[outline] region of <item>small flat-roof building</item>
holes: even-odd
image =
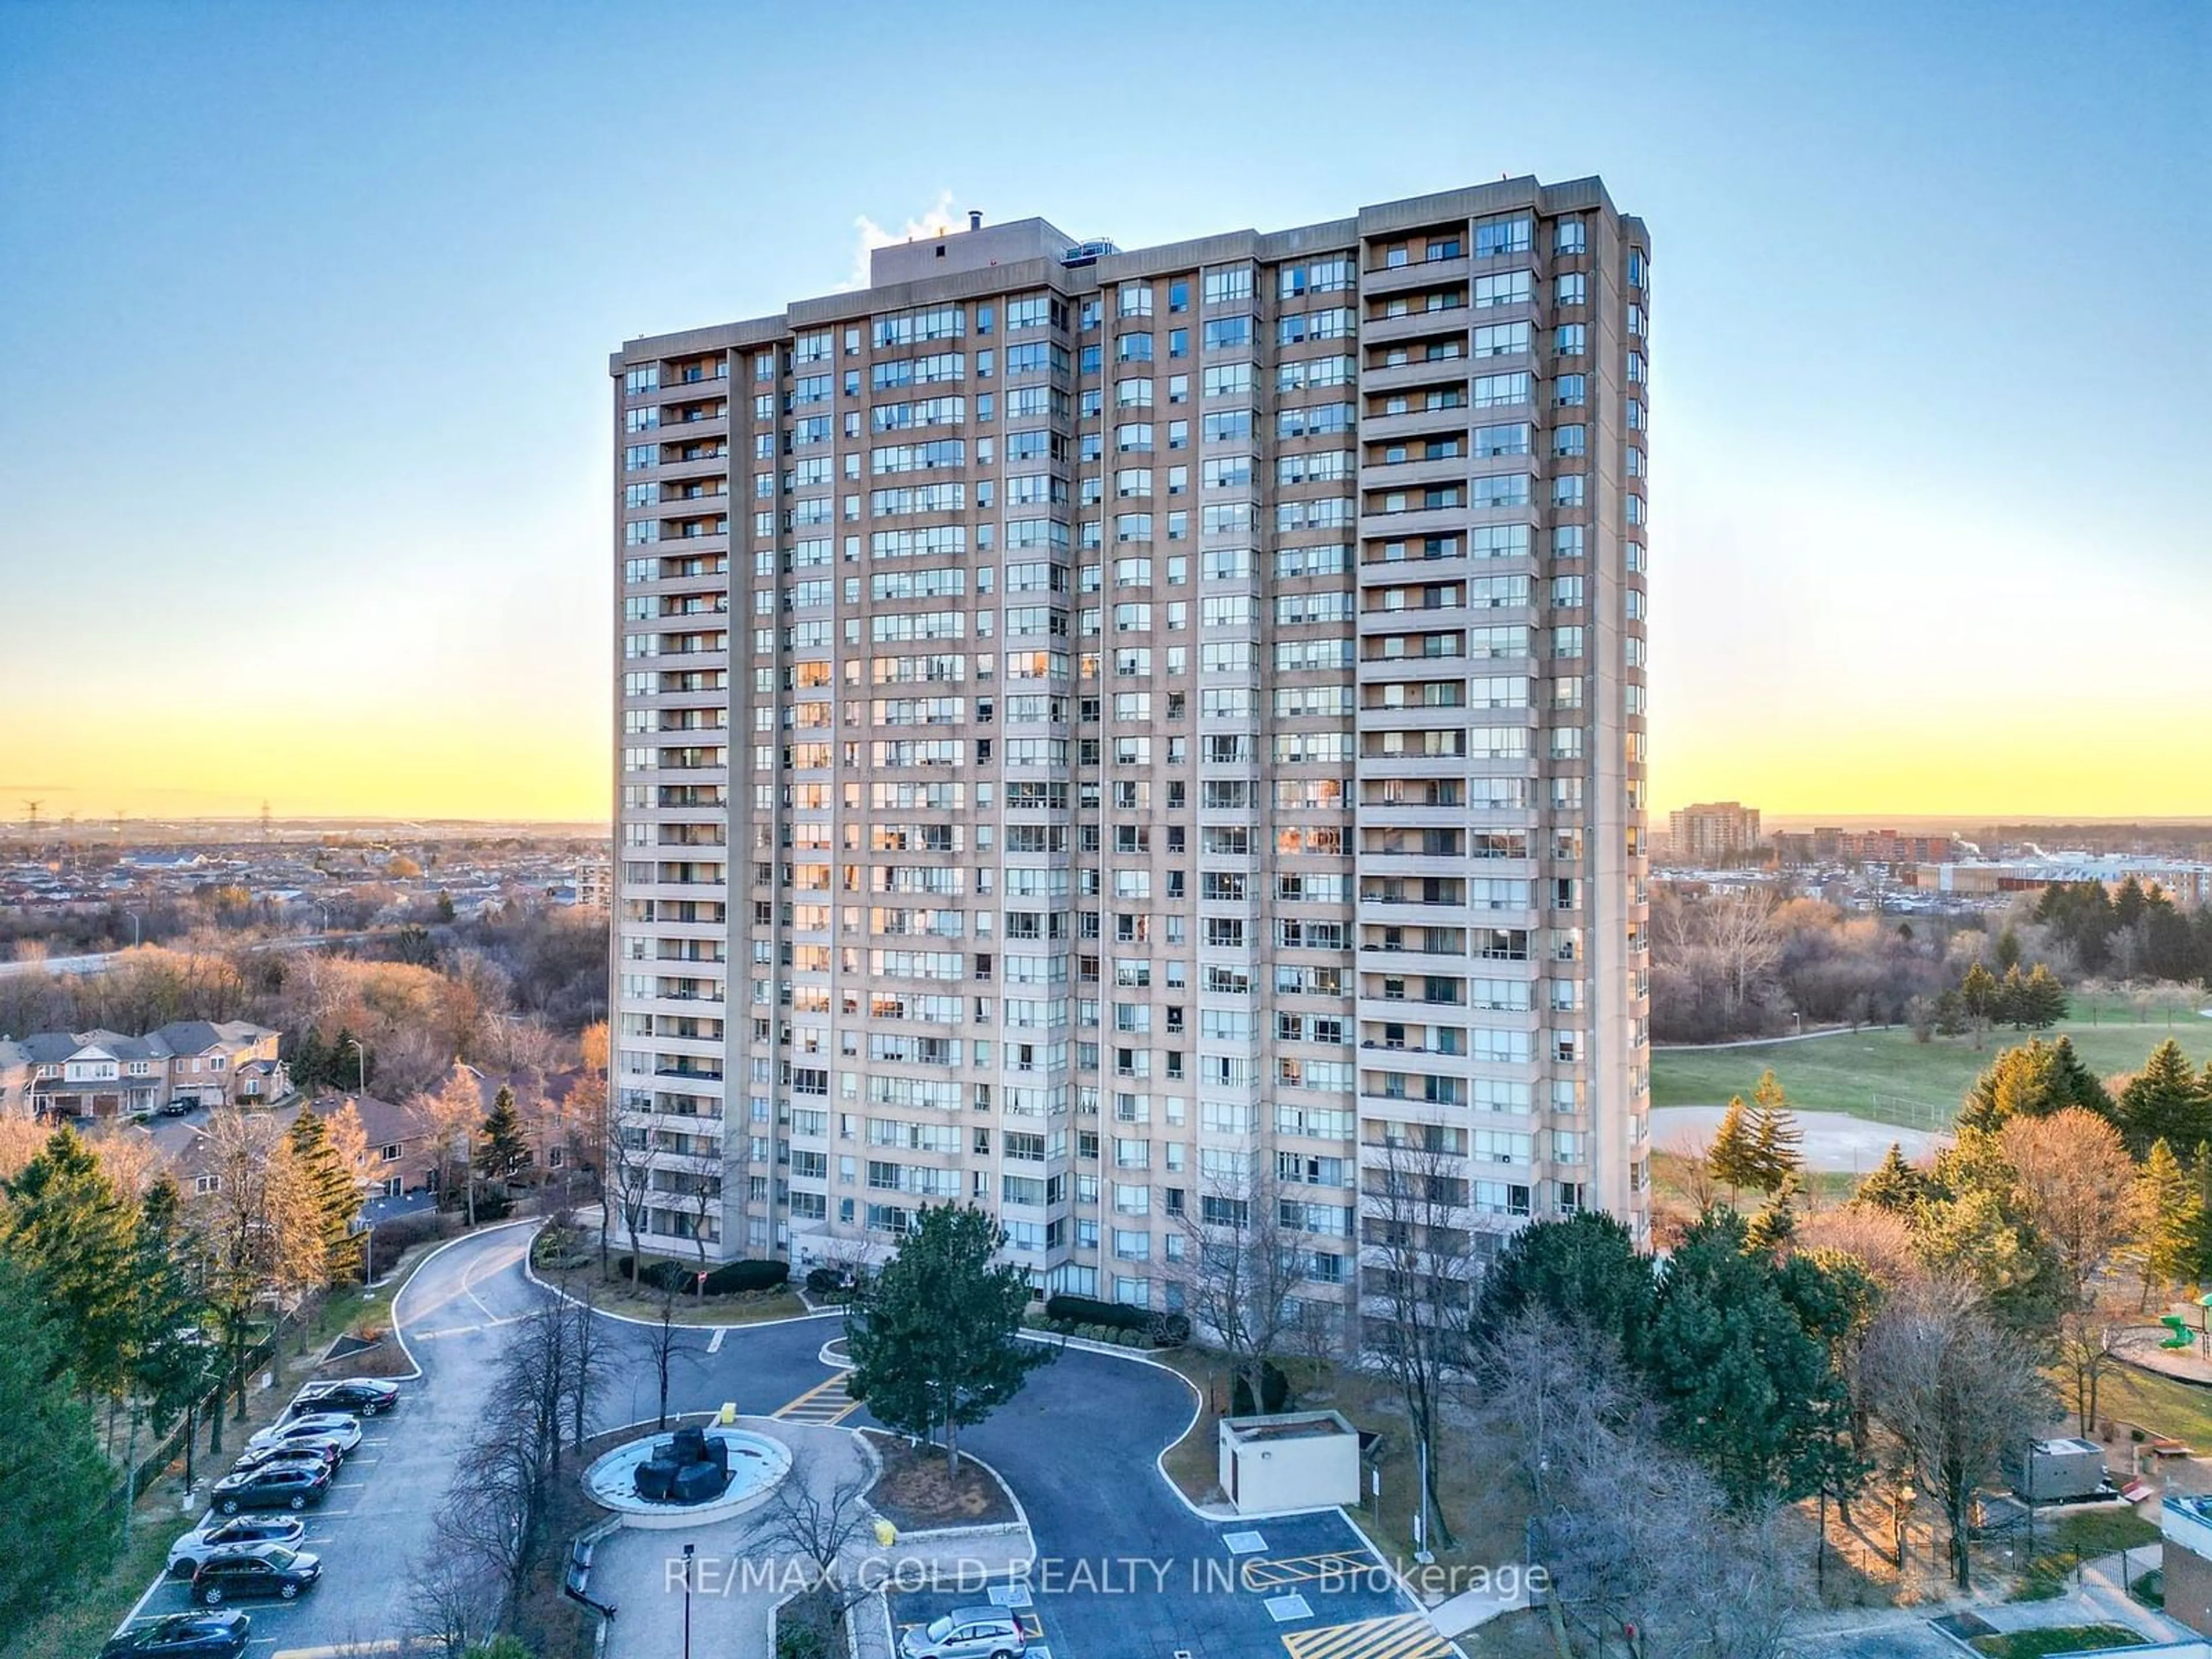
[[[1250,1514],[1312,1509],[1358,1504],[1360,1495],[1358,1434],[1346,1419],[1333,1410],[1224,1419],[1219,1425],[1219,1479],[1222,1488],[1239,1512]]]

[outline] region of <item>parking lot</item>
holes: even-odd
[[[301,1547],[322,1558],[321,1578],[295,1601],[242,1600],[227,1603],[251,1614],[248,1659],[281,1659],[292,1653],[388,1652],[409,1628],[410,1564],[429,1553],[435,1513],[452,1480],[453,1467],[471,1440],[510,1326],[534,1304],[535,1294],[516,1271],[526,1246],[527,1227],[493,1229],[428,1256],[393,1301],[393,1317],[421,1370],[420,1380],[398,1379],[399,1400],[391,1412],[362,1419],[363,1440],[343,1464],[322,1505],[301,1514],[308,1529]],[[185,1581],[164,1578],[151,1585],[132,1620],[186,1609],[190,1601]],[[204,1486],[191,1515],[173,1514],[167,1537],[179,1537],[206,1518]],[[240,1443],[226,1425],[226,1456],[207,1460],[204,1480],[225,1474]],[[270,1405],[289,1400],[300,1384],[295,1377]]]
[[[386,1413],[362,1419],[362,1442],[343,1462],[322,1504],[300,1513],[307,1532],[297,1548],[320,1557],[323,1565],[320,1579],[295,1601],[257,1598],[227,1600],[225,1605],[249,1613],[253,1620],[248,1654],[272,1655],[301,1648],[331,1648],[393,1636],[396,1602],[404,1593],[404,1574],[396,1579],[390,1568],[388,1527],[395,1505],[386,1467],[399,1437],[404,1435],[410,1402],[404,1390],[400,1404]],[[174,1577],[155,1584],[136,1615],[142,1619],[191,1608],[188,1579]],[[218,1515],[206,1509],[176,1519],[170,1530],[176,1537]]]
[[[1102,1655],[1202,1659],[1441,1659],[1453,1652],[1407,1600],[1356,1533],[1334,1511],[1204,1526],[1188,1541],[1163,1540],[1142,1554],[1040,1555],[1023,1576],[940,1589],[896,1592],[889,1598],[895,1638],[958,1608],[994,1606],[1015,1613],[1021,1623],[1028,1659],[1094,1659]]]

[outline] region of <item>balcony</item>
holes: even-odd
[[[1456,283],[1463,284],[1468,281],[1472,264],[1467,255],[1451,258],[1410,261],[1402,264],[1374,266],[1360,272],[1359,292],[1368,297],[1440,287]]]
[[[1464,492],[1468,484],[1470,459],[1463,445],[1459,454],[1431,459],[1412,459],[1398,463],[1375,462],[1361,465],[1358,476],[1358,488],[1363,492],[1376,490],[1415,489],[1431,485],[1455,484]]]
[[[1363,346],[1372,347],[1400,341],[1434,336],[1449,331],[1464,331],[1474,315],[1465,305],[1437,310],[1414,310],[1395,317],[1370,317],[1362,321],[1359,337]]]

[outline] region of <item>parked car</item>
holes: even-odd
[[[165,1103],[161,1109],[163,1115],[176,1117],[185,1116],[201,1104],[197,1098],[176,1097]]]
[[[296,1462],[275,1462],[264,1467],[237,1472],[216,1483],[210,1494],[215,1508],[226,1517],[243,1510],[288,1509],[296,1511],[321,1503],[330,1486],[329,1470]]]
[[[359,1443],[362,1434],[359,1419],[346,1413],[319,1412],[300,1415],[258,1431],[246,1441],[247,1449],[298,1443],[315,1439],[326,1439],[337,1445],[342,1455],[349,1454]]]
[[[198,1612],[162,1616],[124,1632],[106,1641],[100,1651],[100,1659],[238,1659],[246,1647],[252,1622],[249,1615],[234,1612]]]
[[[305,1522],[289,1515],[243,1514],[234,1517],[211,1522],[184,1534],[173,1544],[167,1563],[171,1572],[188,1577],[208,1556],[222,1549],[264,1543],[295,1547],[304,1536]]]
[[[319,1557],[274,1544],[260,1544],[216,1553],[203,1563],[194,1576],[191,1594],[203,1606],[216,1606],[228,1600],[273,1597],[289,1601],[316,1583],[320,1572]]]
[[[234,1472],[241,1472],[280,1461],[301,1462],[320,1466],[334,1473],[343,1455],[336,1443],[320,1436],[308,1440],[258,1447],[249,1446],[241,1451],[234,1465]]]
[[[985,1606],[956,1609],[926,1625],[908,1630],[897,1650],[902,1659],[1012,1659],[1026,1651],[1026,1639],[1015,1613],[998,1607]]]
[[[382,1379],[362,1378],[310,1382],[302,1388],[286,1410],[285,1419],[312,1413],[345,1412],[368,1418],[389,1410],[399,1399],[398,1385]]]

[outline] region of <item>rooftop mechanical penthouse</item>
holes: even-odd
[[[1345,1337],[1388,1319],[1408,1273],[1469,1273],[1524,1220],[1601,1206],[1644,1229],[1648,1180],[1644,747],[1649,237],[1593,178],[1548,186],[1522,178],[1367,207],[1340,221],[1121,252],[1031,218],[878,249],[868,289],[794,302],[782,314],[631,342],[611,358],[618,724],[613,1077],[623,1137],[650,1165],[647,1248],[820,1261],[884,1253],[923,1204],[971,1200],[994,1211],[1041,1286],[1164,1310],[1182,1304],[1219,1243],[1253,1241],[1295,1266],[1297,1314]]]

